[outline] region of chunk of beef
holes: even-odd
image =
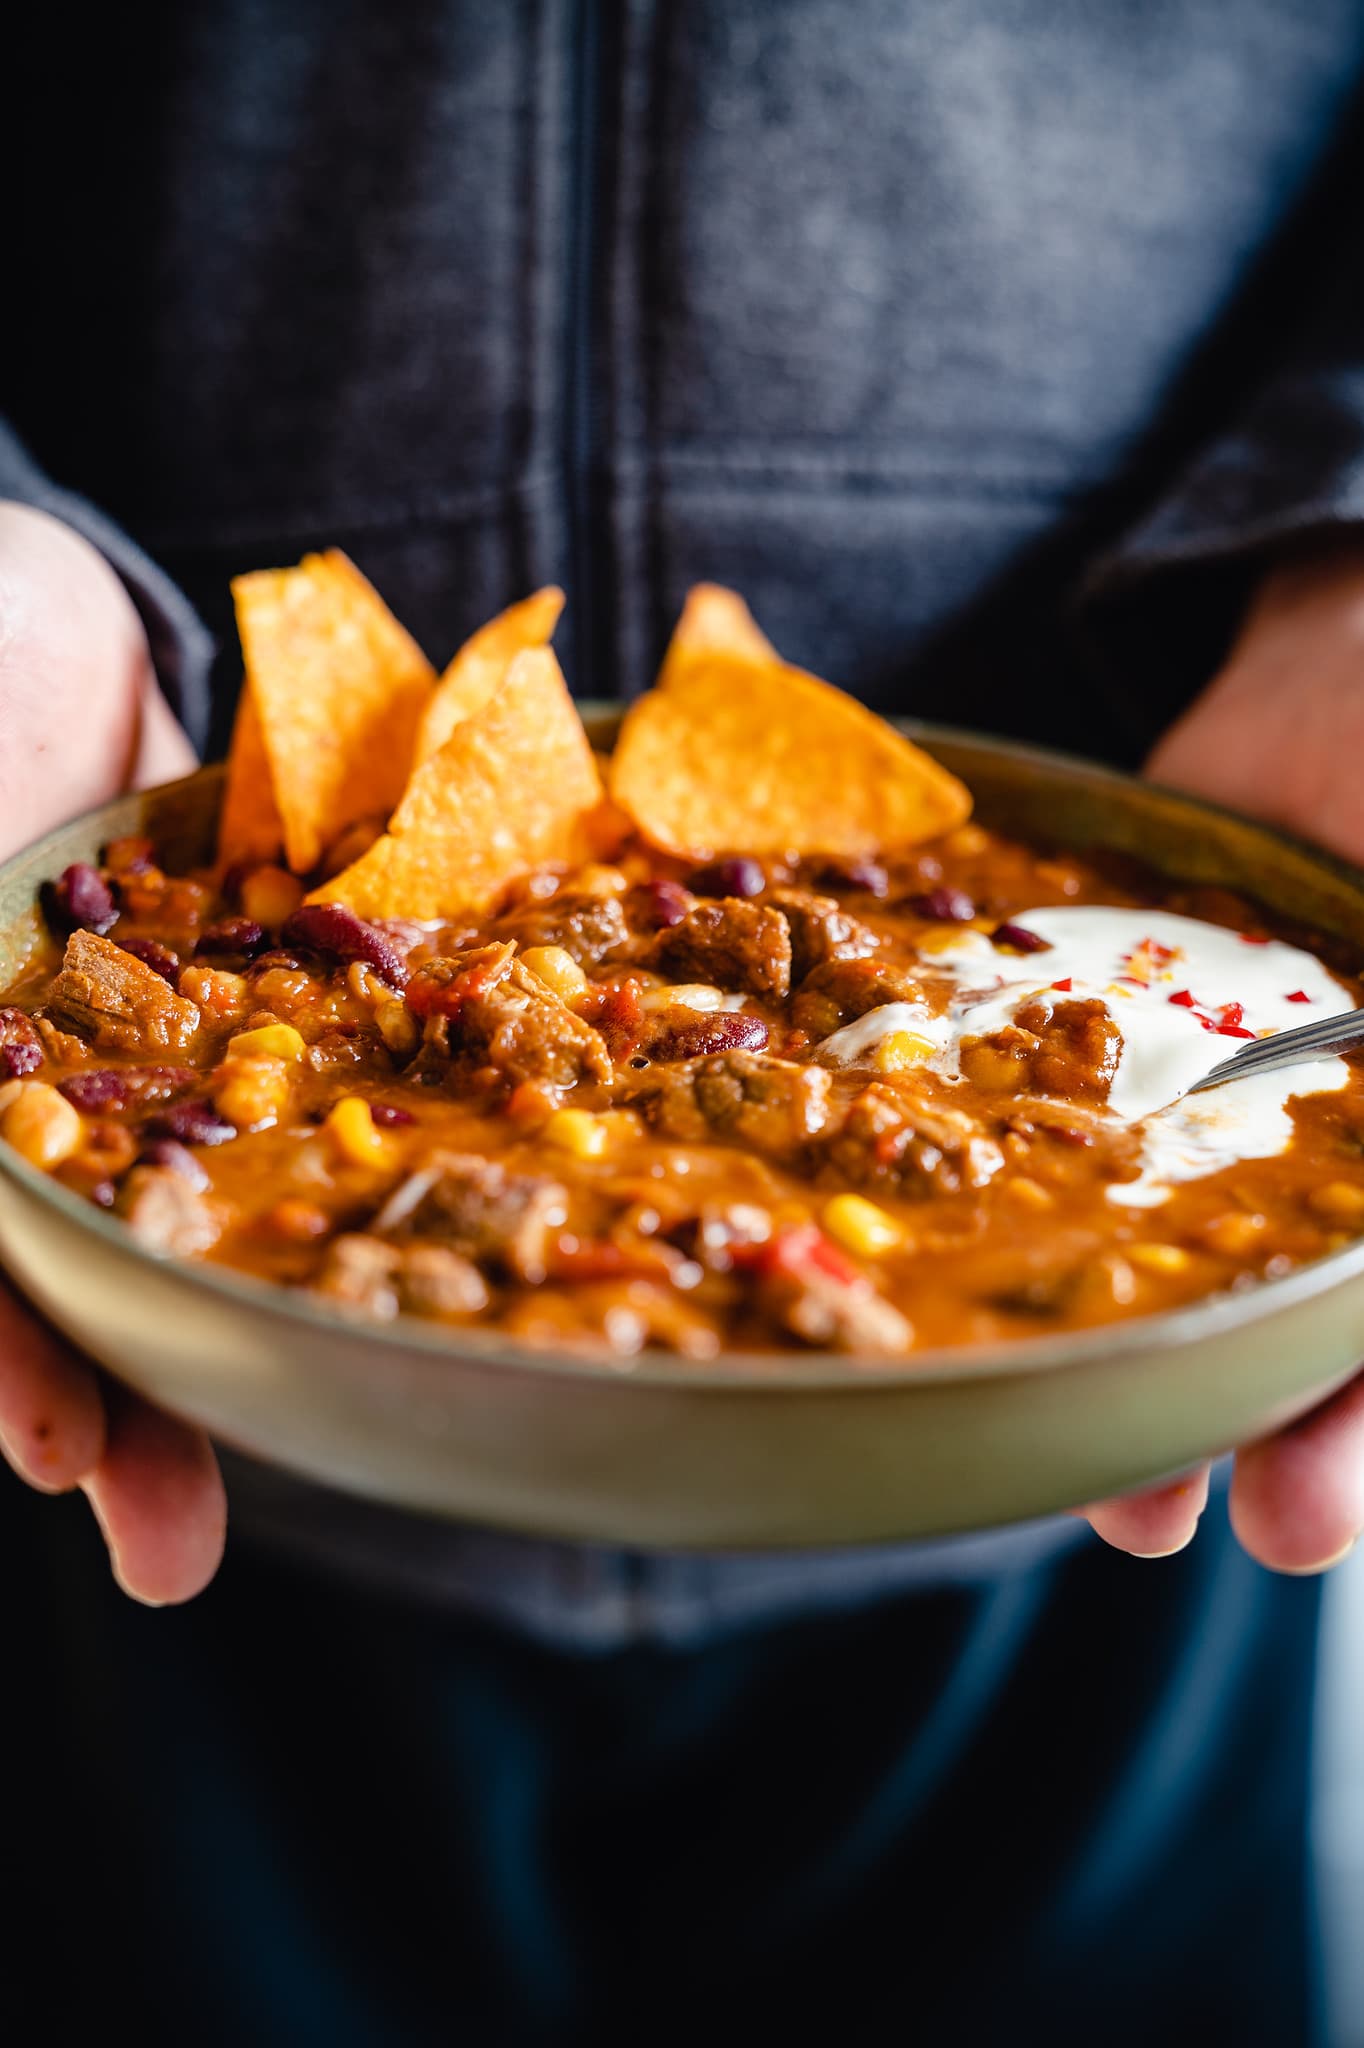
[[[98,1048],[125,1052],[181,1050],[188,1045],[200,1023],[198,1007],[172,990],[159,974],[110,940],[85,930],[76,930],[67,943],[62,969],[51,985],[48,1002],[60,1021],[69,1025]]]
[[[564,1186],[547,1176],[518,1174],[492,1159],[438,1151],[394,1191],[374,1221],[374,1231],[397,1242],[434,1239],[467,1258],[533,1284],[544,1279],[551,1234],[563,1226],[568,1210]]]
[[[975,1119],[954,1108],[930,1100],[899,1084],[873,1083],[853,1102],[842,1125],[828,1136],[822,1147],[827,1163],[839,1177],[855,1186],[914,1195],[945,1194],[985,1185],[1005,1162],[1000,1146]]]
[[[649,964],[678,980],[707,982],[732,992],[744,992],[784,1001],[791,987],[791,933],[782,912],[737,897],[699,903],[677,923],[665,929],[656,937]]]
[[[865,958],[876,951],[879,943],[876,934],[844,910],[835,899],[792,888],[770,890],[766,900],[786,918],[790,934],[792,954],[792,983],[802,982],[814,969],[834,961]]]
[[[763,1308],[788,1332],[811,1346],[847,1352],[903,1354],[914,1335],[909,1322],[814,1225],[805,1225],[783,1232],[760,1254],[755,1266],[758,1298]]]
[[[315,1290],[338,1305],[380,1320],[390,1320],[400,1313],[396,1279],[400,1258],[397,1248],[360,1232],[337,1237],[330,1245]]]
[[[182,1258],[193,1257],[211,1248],[220,1233],[218,1221],[204,1197],[186,1177],[168,1165],[137,1165],[130,1171],[119,1190],[114,1207],[135,1235],[147,1248]]]
[[[700,1142],[716,1136],[774,1155],[792,1154],[822,1130],[828,1118],[832,1077],[824,1069],[796,1064],[760,1052],[731,1051],[646,1071],[625,1081],[620,1099],[631,1102],[664,1135],[687,1142]]]
[[[410,1009],[426,1022],[425,1059],[454,1059],[495,1070],[510,1085],[531,1080],[565,1088],[583,1080],[609,1082],[613,1072],[610,1054],[601,1035],[574,1012],[516,957],[513,942],[507,942],[429,961],[413,974],[406,993]]]
[[[499,921],[498,932],[515,940],[521,948],[554,945],[566,951],[585,969],[593,968],[628,944],[631,936],[620,897],[568,893],[541,903],[530,904]]]
[[[820,1040],[876,1007],[893,1002],[915,1002],[923,1000],[923,986],[910,971],[887,962],[864,958],[833,959],[809,972],[796,994],[792,1012],[794,1025]]]
[[[486,1284],[476,1265],[445,1245],[418,1244],[404,1250],[398,1278],[402,1308],[407,1312],[431,1318],[469,1315],[487,1308],[489,1297]]]
[[[1033,998],[1017,1010],[1014,1023],[988,1035],[963,1039],[960,1052],[961,1069],[967,1079],[983,1089],[1019,1091],[1093,1102],[1105,1102],[1119,1065],[1123,1043],[1121,1029],[1099,998],[1055,1002],[1045,995]]]
[[[436,1245],[396,1246],[362,1232],[337,1237],[330,1246],[315,1290],[337,1304],[380,1320],[390,1320],[402,1312],[437,1318],[474,1314],[487,1307],[488,1290],[476,1267],[450,1249]]]

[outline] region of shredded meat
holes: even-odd
[[[766,901],[784,915],[791,935],[793,983],[801,982],[816,968],[834,961],[864,958],[874,953],[880,944],[876,935],[842,908],[835,899],[792,888],[769,891]]]
[[[909,970],[869,958],[834,959],[808,973],[796,994],[792,1015],[794,1025],[819,1040],[877,1007],[893,1002],[913,1002],[923,1000],[923,986]]]
[[[497,930],[523,947],[555,945],[565,949],[583,968],[592,969],[628,944],[631,935],[619,897],[565,893],[546,902],[528,905],[499,921]]]
[[[115,1208],[138,1239],[151,1250],[189,1259],[208,1250],[220,1234],[218,1223],[208,1203],[185,1176],[170,1166],[143,1165],[134,1167],[120,1186]]]
[[[975,1120],[960,1110],[930,1101],[899,1084],[873,1083],[854,1101],[842,1126],[830,1134],[822,1147],[828,1166],[855,1186],[918,1195],[953,1193],[964,1187],[982,1187],[1005,1162],[1000,1146]]]
[[[549,1177],[514,1173],[498,1162],[473,1155],[437,1151],[391,1195],[375,1220],[374,1230],[393,1240],[434,1239],[469,1259],[533,1284],[544,1279],[551,1234],[564,1224],[568,1200],[564,1186]]]
[[[508,942],[430,961],[415,972],[405,993],[410,1009],[426,1021],[424,1060],[427,1065],[451,1059],[494,1070],[509,1085],[531,1080],[567,1088],[582,1080],[610,1082],[613,1068],[605,1040],[516,958],[513,943]]]
[[[784,1001],[790,989],[792,961],[791,934],[785,917],[779,911],[744,899],[734,897],[698,903],[678,923],[659,932],[649,964],[681,981],[703,981],[735,993],[742,992]]]
[[[769,1154],[793,1154],[821,1130],[827,1121],[832,1077],[823,1069],[791,1063],[760,1052],[730,1051],[647,1071],[625,1085],[621,1099],[631,1101],[658,1131],[686,1142],[700,1142],[715,1135]]]
[[[194,1003],[178,995],[158,973],[111,941],[86,930],[76,930],[68,939],[62,969],[51,984],[48,1003],[61,1022],[69,1025],[98,1048],[132,1053],[185,1049],[199,1026],[200,1014]]]

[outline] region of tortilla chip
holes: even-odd
[[[571,865],[591,852],[590,827],[604,796],[591,748],[553,652],[546,647],[525,650],[514,658],[502,685],[484,706],[457,724],[445,744],[417,768],[386,833],[360,860],[315,891],[309,900],[342,903],[362,917],[436,919],[491,909],[511,882],[538,868]]]
[[[626,716],[613,760],[609,791],[645,839],[656,848],[697,861],[728,852],[822,854],[854,859],[926,841],[961,823],[970,814],[971,796],[961,783],[864,706],[827,683],[774,659],[760,661],[718,652],[694,655],[661,686],[637,701]]]
[[[348,825],[368,814],[387,815],[402,794],[413,759],[418,724],[430,695],[435,673],[420,650],[347,556],[335,549],[305,558],[298,568],[257,572],[236,578],[232,584],[243,651],[283,826],[287,863],[296,873],[308,872]]]
[[[513,658],[524,649],[548,645],[564,606],[564,592],[556,586],[547,586],[502,612],[472,635],[450,662],[423,712],[417,735],[415,762],[425,761],[443,745],[459,722],[481,709],[500,685]]]
[[[219,827],[219,861],[225,866],[237,863],[264,864],[277,859],[284,845],[284,828],[275,798],[271,772],[252,691],[248,682],[240,695],[227,762],[227,773]]]
[[[691,587],[665,654],[657,686],[668,687],[699,655],[728,654],[758,662],[777,661],[781,658],[755,622],[744,600],[736,593],[720,585],[704,583]]]

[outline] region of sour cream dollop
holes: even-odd
[[[1314,956],[1278,940],[1258,942],[1198,920],[1159,910],[1069,905],[1024,912],[1010,920],[1046,941],[1049,950],[1025,955],[1004,953],[984,934],[970,929],[925,963],[926,975],[952,978],[945,1012],[901,1002],[873,1010],[823,1041],[819,1056],[840,1065],[861,1065],[894,1032],[910,1029],[939,1048],[925,1064],[949,1080],[958,1080],[961,1039],[997,1032],[1034,996],[1102,1002],[1122,1033],[1122,1050],[1107,1102],[1110,1115],[1142,1127],[1141,1173],[1135,1181],[1109,1186],[1108,1199],[1133,1207],[1163,1202],[1174,1184],[1204,1177],[1240,1160],[1277,1155],[1291,1143],[1290,1098],[1342,1088],[1349,1069],[1336,1057],[1238,1081],[1184,1101],[1187,1090],[1242,1043],[1354,1007],[1352,996]]]

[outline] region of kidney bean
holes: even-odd
[[[667,1013],[667,1021],[649,1043],[649,1054],[655,1060],[672,1061],[737,1049],[762,1050],[769,1042],[769,1027],[761,1017],[745,1012],[698,1012],[674,1021],[674,1013]]]
[[[965,891],[946,885],[941,885],[909,899],[909,908],[918,916],[938,922],[969,922],[977,914],[974,900]]]
[[[766,886],[766,875],[760,863],[751,857],[737,856],[715,862],[701,869],[691,877],[691,889],[701,896],[751,898],[760,895]]]
[[[195,948],[195,961],[214,961],[244,964],[259,955],[268,945],[268,937],[263,927],[257,922],[244,916],[234,916],[219,920],[207,927],[198,938]]]
[[[183,1144],[217,1145],[236,1139],[237,1130],[208,1103],[200,1099],[169,1104],[149,1119],[144,1128],[148,1137],[174,1139]]]
[[[155,972],[174,989],[178,988],[181,963],[174,951],[149,938],[129,938],[116,942],[122,950],[141,961]]]
[[[41,894],[43,906],[49,922],[59,932],[83,928],[102,935],[115,923],[118,913],[113,892],[98,870],[87,862],[77,862],[68,866],[57,881],[44,884]]]
[[[203,1192],[209,1185],[209,1176],[201,1164],[185,1146],[172,1138],[156,1138],[146,1145],[139,1155],[138,1163],[170,1168],[182,1177],[198,1192]]]
[[[1051,942],[1047,941],[1038,934],[1025,927],[1012,922],[1005,922],[996,927],[992,935],[993,942],[1023,953],[1035,953],[1052,949]]]
[[[248,875],[254,872],[258,863],[239,861],[229,865],[222,875],[220,886],[220,893],[224,901],[235,909],[240,907],[242,886]]]
[[[32,1021],[24,1011],[13,1007],[0,1009],[0,1078],[13,1079],[32,1073],[44,1062],[44,1052],[40,1037]]]
[[[819,880],[831,886],[859,890],[883,899],[889,890],[889,877],[884,865],[868,857],[867,859],[828,863],[820,870]]]
[[[695,904],[691,892],[674,881],[660,877],[644,884],[631,893],[629,908],[632,922],[637,909],[639,922],[652,929],[670,928],[680,923]]]
[[[59,1090],[75,1107],[85,1113],[121,1109],[133,1104],[145,1104],[167,1100],[192,1086],[197,1078],[194,1069],[172,1066],[149,1066],[88,1070],[69,1076],[59,1084]]]
[[[398,1127],[411,1125],[416,1121],[411,1112],[397,1105],[380,1102],[370,1102],[371,1119],[379,1127]]]
[[[404,987],[408,978],[407,969],[391,939],[341,905],[324,903],[301,905],[281,927],[280,937],[285,945],[300,945],[328,953],[346,962],[365,961],[381,979],[397,990]]]

